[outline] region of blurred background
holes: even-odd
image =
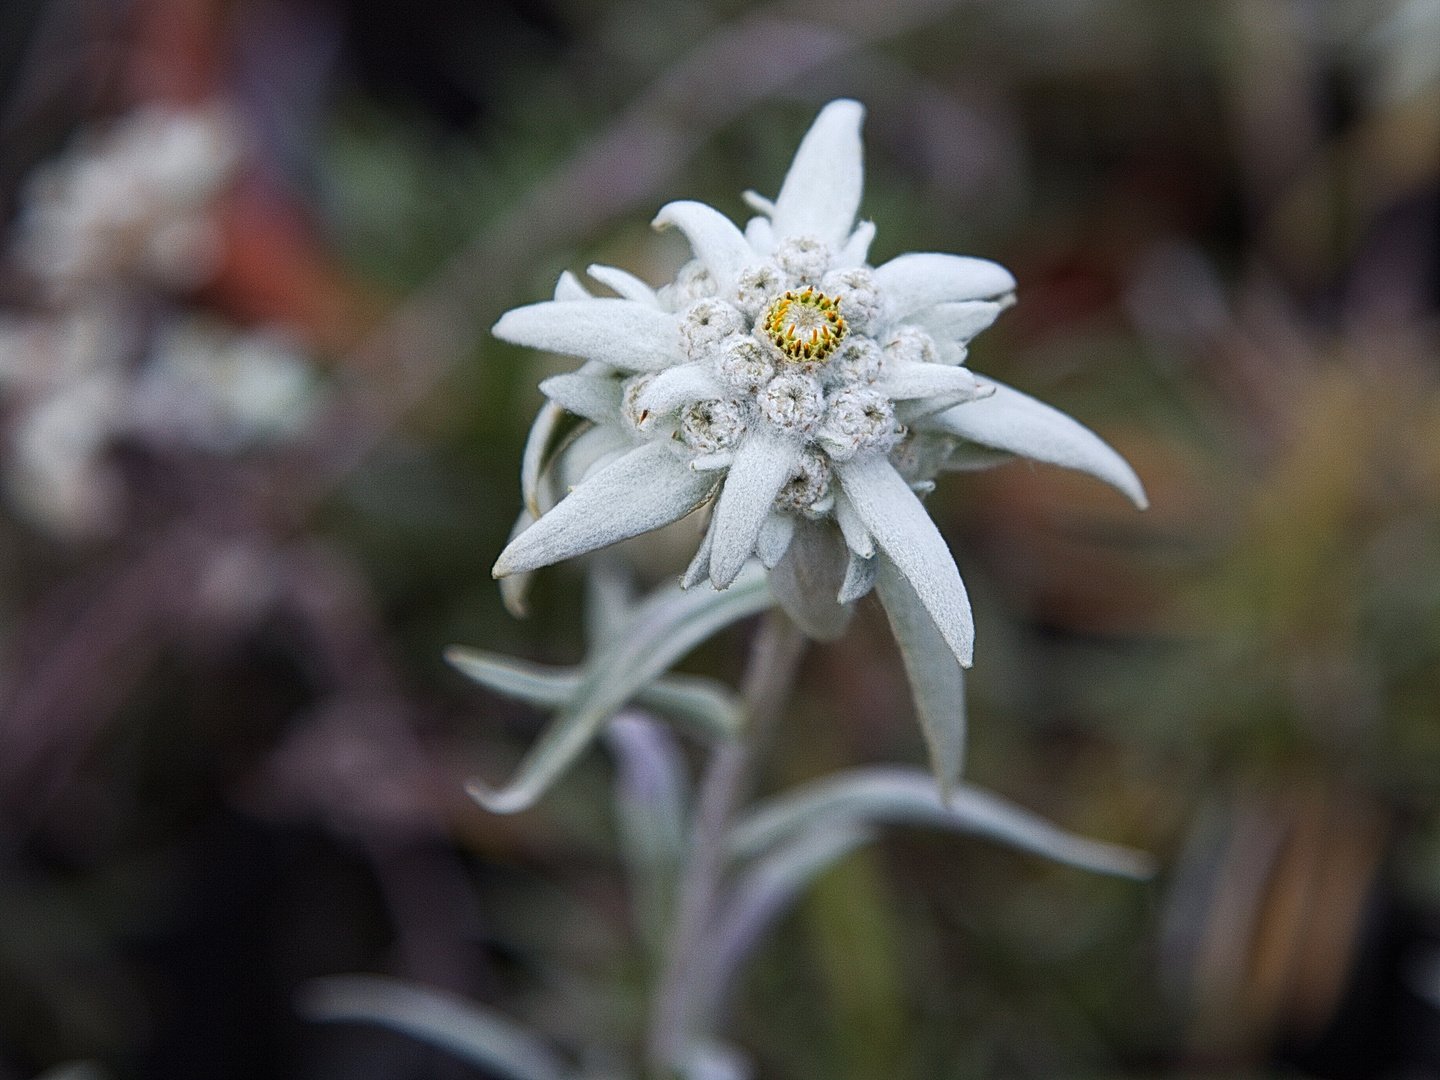
[[[6,0],[0,17],[0,1077],[24,1077],[82,1058],[114,1077],[416,1078],[481,1075],[398,1034],[301,1022],[293,995],[310,976],[387,971],[455,991],[528,1020],[601,1070],[640,1039],[642,973],[608,823],[608,764],[596,753],[530,813],[489,817],[462,794],[466,776],[504,776],[544,718],[467,685],[439,656],[456,641],[556,664],[581,658],[582,577],[568,566],[539,575],[526,621],[506,614],[488,570],[519,508],[519,456],[543,376],[574,364],[497,344],[485,330],[506,307],[547,297],[558,273],[600,260],[661,283],[687,255],[647,222],[666,199],[698,197],[743,220],[742,188],[772,194],[817,107],[844,94],[868,105],[866,216],[879,225],[874,262],[914,249],[997,258],[1017,274],[1020,304],[972,349],[972,365],[1073,413],[1130,457],[1154,501],[1144,516],[1092,479],[1027,463],[949,479],[930,500],[977,602],[969,778],[1076,830],[1155,851],[1165,871],[1148,887],[1096,878],[973,841],[898,830],[825,876],[751,965],[733,1027],[766,1078],[1440,1077],[1440,3],[1435,0],[780,0]],[[851,763],[925,760],[902,671],[879,607],[868,600],[844,640],[812,651],[764,783],[778,788]],[[677,529],[631,546],[636,572],[653,583],[683,568],[697,537]],[[685,666],[734,679],[744,653],[745,627],[702,648]]]

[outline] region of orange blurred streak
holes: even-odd
[[[227,0],[136,0],[131,18],[132,43],[122,78],[123,95],[130,104],[162,103],[196,106],[217,94],[223,77],[223,30],[232,4]]]
[[[311,348],[334,357],[353,347],[374,324],[386,305],[349,280],[292,201],[254,181],[241,183],[218,207],[217,220],[222,232],[225,253],[219,271],[200,295],[202,300],[243,323],[280,323],[300,334]]]

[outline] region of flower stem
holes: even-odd
[[[754,775],[753,764],[789,696],[807,639],[778,607],[767,612],[753,645],[742,689],[746,720],[744,732],[736,740],[717,743],[712,751],[701,782],[687,861],[681,875],[668,955],[652,1001],[649,1053],[655,1075],[669,1075],[681,1067],[692,1032],[694,982],[712,925],[725,866],[726,837],[733,815]]]

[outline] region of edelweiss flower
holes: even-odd
[[[708,532],[684,580],[728,587],[752,554],[771,570],[774,593],[803,627],[821,638],[839,633],[849,604],[872,589],[885,561],[904,577],[959,663],[969,666],[974,639],[970,605],[953,557],[920,501],[941,471],[982,467],[1014,453],[1083,470],[1113,484],[1143,508],[1144,492],[1130,466],[1090,431],[1054,409],[964,368],[967,343],[1013,301],[1014,277],[994,262],[946,254],[906,254],[873,269],[866,260],[875,225],[854,222],[862,191],[861,105],[842,99],[826,106],[806,135],[774,203],[747,192],[758,215],[742,231],[710,206],[685,200],[664,206],[653,224],[682,230],[695,255],[672,283],[656,290],[621,270],[593,265],[588,272],[620,298],[594,298],[571,275],[563,275],[552,301],[511,310],[493,329],[505,341],[585,358],[583,368],[540,385],[550,401],[535,425],[525,459],[526,510],[493,571],[497,577],[526,572],[663,526],[715,500]],[[593,425],[551,452],[564,411]],[[547,507],[546,477],[569,494]]]

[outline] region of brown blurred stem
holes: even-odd
[[[667,958],[653,996],[649,1050],[652,1069],[658,1077],[678,1071],[690,1037],[695,976],[704,966],[696,962],[706,947],[724,867],[727,832],[736,809],[745,796],[755,761],[789,696],[807,639],[778,607],[766,613],[753,646],[742,689],[746,718],[745,730],[739,738],[717,744],[711,754],[701,783],[688,857],[681,876],[676,912]]]

